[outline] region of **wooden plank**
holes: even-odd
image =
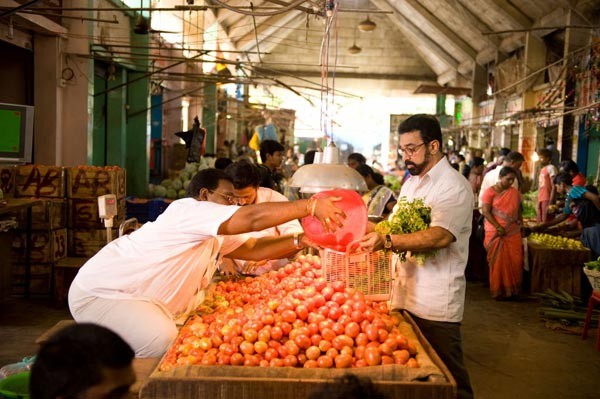
[[[14,197],[15,187],[15,177],[17,169],[16,165],[0,165],[0,188],[3,193],[5,198],[10,198]]]
[[[71,198],[96,198],[99,196],[107,194],[114,194],[119,198],[124,198],[126,194],[126,177],[125,170],[116,166],[105,167],[87,166],[72,167],[68,171],[68,196]]]
[[[31,262],[40,264],[43,263],[52,263],[67,256],[67,228],[52,230],[34,230],[31,234]],[[25,262],[26,242],[26,233],[23,231],[14,235],[12,246],[13,257],[20,262]]]
[[[60,166],[54,166],[34,165],[22,165],[17,168],[17,172],[15,178],[15,196],[20,197],[49,197],[60,198],[65,197],[66,192],[65,175],[65,168]]]
[[[69,202],[69,221],[68,225],[70,228],[83,229],[101,229],[105,227],[102,220],[99,217],[98,203],[97,198],[73,198],[68,200]],[[125,217],[125,198],[121,198],[117,200],[117,209],[118,213],[113,222],[113,226],[118,227],[123,221]]]
[[[90,257],[96,254],[99,250],[105,246],[107,242],[106,235],[106,229],[69,229],[68,236],[68,255],[75,257]],[[112,229],[113,238],[118,237],[118,229]]]

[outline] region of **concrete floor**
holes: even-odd
[[[564,398],[583,399],[600,398],[600,352],[595,351],[595,330],[585,342],[578,336],[548,330],[537,316],[537,303],[533,301],[511,302],[499,302],[490,298],[487,287],[479,283],[468,283],[463,338],[466,362],[477,398],[489,399],[525,398],[532,399]],[[35,339],[59,320],[70,318],[67,308],[58,309],[48,304],[48,300],[12,298],[0,306],[0,365],[19,361],[24,356],[35,354],[36,350]]]

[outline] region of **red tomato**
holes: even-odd
[[[366,367],[367,365],[366,361],[364,359],[360,359],[355,362],[355,367]]]
[[[363,359],[366,347],[361,345],[362,346],[356,346],[354,350],[354,355],[356,358],[357,359]]]
[[[296,343],[292,340],[287,340],[284,345],[287,349],[289,353],[290,354],[296,356],[300,351],[300,349]]]
[[[326,301],[329,301],[334,293],[335,292],[334,290],[331,286],[327,286],[321,290],[321,293]]]
[[[407,361],[406,366],[409,367],[414,368],[418,368],[420,367],[418,363],[415,358],[411,358]]]
[[[392,355],[394,351],[395,351],[397,347],[397,343],[396,340],[392,339],[387,339],[385,342],[380,345],[380,349],[383,354],[388,355]]]
[[[317,360],[321,355],[321,350],[316,346],[311,346],[306,349],[306,355],[309,360]]]
[[[265,325],[270,325],[274,324],[275,320],[274,316],[271,314],[266,314],[261,317],[261,322]]]
[[[406,363],[410,357],[410,355],[408,351],[404,349],[400,350],[397,350],[393,352],[393,357],[395,361],[396,364],[402,364],[400,365],[406,364]]]
[[[274,358],[270,360],[269,365],[271,367],[282,367],[284,366],[284,362],[283,359],[278,358]]]
[[[249,342],[254,343],[258,338],[258,334],[256,330],[252,329],[246,329],[248,330],[244,330],[243,335],[245,340]]]
[[[355,338],[355,342],[357,346],[365,346],[367,345],[369,341],[367,336],[365,333],[361,332]]]
[[[338,320],[341,315],[342,315],[342,311],[339,307],[337,308],[333,307],[335,308],[330,308],[330,309],[327,316],[328,317],[333,320]]]
[[[238,366],[243,364],[244,362],[244,356],[240,353],[235,353],[231,355],[230,360],[230,364],[232,365],[236,365]]]
[[[246,341],[245,341],[241,343],[239,347],[241,353],[245,355],[250,355],[254,354],[255,350],[254,345],[253,343]]]
[[[262,328],[258,333],[258,337],[257,335],[258,340],[266,343],[270,341],[271,338],[270,329],[266,328]]]
[[[295,321],[297,316],[295,312],[292,310],[287,310],[287,309],[281,312],[282,319],[284,322],[291,323]]]
[[[413,356],[417,354],[417,349],[416,345],[410,342],[408,343],[408,347],[407,349],[409,353]]]
[[[270,331],[270,335],[272,339],[278,341],[279,339],[280,341],[283,336],[283,332],[281,328],[282,327],[276,326],[274,327],[272,327]]]
[[[321,292],[327,285],[327,280],[324,278],[318,278],[314,280],[313,285],[316,291]]]
[[[386,330],[382,328],[378,329],[378,341],[382,343],[386,341],[388,338],[388,334],[387,330]]]
[[[305,354],[303,353],[297,354],[298,362],[300,365],[304,365],[304,363],[308,360]]]
[[[319,333],[320,332],[319,327],[317,323],[310,323],[307,325],[309,333],[311,336]]]
[[[365,360],[369,366],[373,366],[380,365],[381,363],[381,352],[378,348],[374,348],[366,347],[364,356]]]
[[[273,360],[274,359],[279,358],[279,355],[277,350],[273,348],[269,348],[265,351],[264,356],[264,358],[269,361]]]
[[[304,368],[318,368],[318,362],[315,360],[307,360],[303,365]]]
[[[337,303],[339,304],[337,305],[341,305],[345,304],[346,300],[346,299],[345,295],[341,292],[336,292],[332,295],[331,300],[333,301]]]
[[[329,342],[333,341],[333,339],[337,337],[337,335],[332,329],[326,328],[320,332],[324,340],[331,341]]]
[[[340,354],[334,358],[336,368],[347,368],[351,367],[352,363],[352,357],[348,355],[344,355]]]
[[[385,365],[386,364],[393,364],[395,363],[394,358],[388,355],[382,355],[381,364]]]
[[[310,337],[312,345],[318,345],[322,339],[322,336],[319,334],[315,334]]]
[[[335,359],[339,354],[338,350],[332,347],[328,351],[327,349],[326,355],[331,357],[331,358]]]
[[[335,281],[331,283],[331,287],[333,288],[335,292],[344,292],[345,288],[345,286],[344,282],[340,281]]]
[[[294,341],[298,346],[298,347],[302,349],[306,349],[310,347],[311,345],[311,341],[310,339],[307,335],[303,334],[299,334],[294,340]]]
[[[258,358],[252,355],[246,355],[244,358],[244,366],[247,366],[254,367],[258,366],[260,362]]]
[[[343,334],[345,330],[345,326],[341,323],[334,323],[332,327],[332,329],[336,335],[338,335]]]
[[[378,341],[379,337],[378,329],[377,326],[371,324],[371,325],[368,326],[365,332],[367,337],[370,341]]]
[[[346,335],[352,338],[356,338],[359,335],[360,331],[360,327],[358,323],[354,322],[349,322],[351,323],[346,324],[344,331],[345,335]]]
[[[322,356],[321,356],[317,359],[318,367],[321,368],[331,368],[333,365],[333,360],[331,357],[324,355]]]
[[[268,348],[268,344],[266,342],[262,341],[256,341],[254,344],[254,349],[257,354],[261,354],[266,352]]]

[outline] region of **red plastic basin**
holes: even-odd
[[[331,249],[336,251],[345,252],[348,244],[362,237],[365,233],[368,218],[366,205],[360,195],[351,190],[337,189],[320,192],[314,195],[313,198],[334,197],[341,197],[342,199],[335,204],[346,213],[346,218],[343,222],[343,226],[338,228],[334,233],[325,233],[325,229],[321,223],[316,217],[308,216],[301,220],[304,231],[308,238],[320,246]]]

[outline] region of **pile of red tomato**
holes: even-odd
[[[302,255],[281,269],[255,278],[249,278],[239,281],[222,281],[217,284],[208,314],[194,316],[182,328],[176,340],[163,359],[160,370],[167,370],[180,365],[226,365],[276,367],[343,368],[396,364],[411,367],[419,367],[415,357],[417,347],[398,331],[399,319],[389,315],[386,303],[367,301],[362,293],[346,288],[342,282],[328,283],[321,275],[321,264],[318,256]]]

